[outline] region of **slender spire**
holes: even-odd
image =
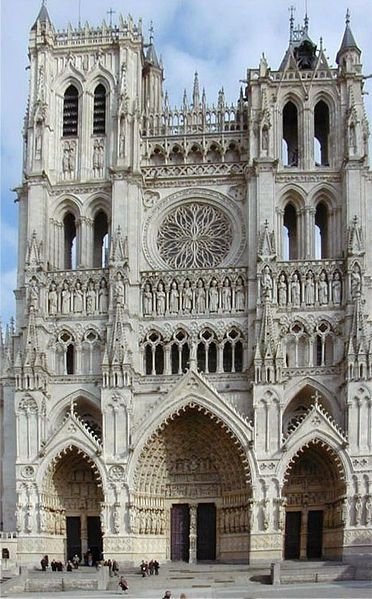
[[[304,26],[304,30],[306,34],[308,33],[309,21],[307,6],[307,0],[305,0],[305,9]]]
[[[341,56],[345,51],[350,50],[354,50],[360,55],[361,51],[357,45],[350,26],[350,12],[347,8],[345,19],[345,29],[343,37],[340,48],[337,54],[336,59],[337,64],[340,64],[340,60]]]
[[[152,21],[151,20],[149,31],[149,43],[147,48],[146,59],[148,63],[157,68],[161,68],[155,49],[154,44],[154,29]]]
[[[293,41],[294,22],[294,16],[295,8],[292,4],[289,9],[290,13],[290,21],[289,19],[290,25],[290,43],[294,42]]]
[[[35,30],[37,27],[37,23],[43,24],[45,25],[47,24],[51,26],[52,25],[51,20],[46,6],[46,2],[47,1],[43,0],[42,1],[41,7],[35,22],[32,27],[31,30]]]
[[[200,103],[200,94],[199,87],[198,74],[199,73],[195,72],[193,88],[193,108],[195,109],[199,107]]]

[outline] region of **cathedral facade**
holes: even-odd
[[[192,96],[173,109],[163,89],[163,67],[157,56],[152,35],[147,44],[139,24],[120,18],[119,25],[56,31],[44,4],[30,33],[30,90],[24,126],[23,180],[19,188],[19,255],[16,324],[8,329],[2,348],[2,530],[15,534],[18,563],[37,564],[44,553],[59,560],[86,553],[138,564],[143,557],[183,561],[214,560],[255,562],[288,559],[352,559],[372,551],[372,280],[371,211],[372,177],[368,165],[368,125],[364,109],[361,53],[347,21],[334,68],[309,36],[307,16],[299,28],[290,19],[290,40],[278,70],[271,70],[263,54],[258,68],[249,69],[236,104],[228,104],[221,89],[216,104],[209,104],[195,74]]]

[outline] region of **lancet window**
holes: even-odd
[[[298,115],[297,108],[293,102],[289,101],[285,106],[283,112],[283,154],[282,158],[284,166],[294,167],[298,166],[299,143],[298,140]]]
[[[144,347],[145,373],[149,375],[164,374],[164,342],[160,334],[156,331],[152,331],[147,335],[146,340]]]
[[[282,253],[283,260],[293,260],[298,259],[298,233],[297,212],[292,203],[288,203],[284,209],[283,226]]]
[[[94,102],[93,125],[93,134],[101,135],[106,133],[106,90],[103,84],[99,84],[95,89],[94,94]]]
[[[73,336],[67,331],[62,331],[58,338],[58,343],[56,349],[56,372],[60,375],[64,375],[75,374],[75,348],[74,346],[75,342]]]
[[[290,368],[304,367],[309,365],[309,337],[304,328],[303,324],[297,322],[292,325],[289,336],[287,340],[287,366]]]
[[[315,216],[315,259],[322,259],[330,257],[329,252],[329,241],[328,230],[329,216],[328,209],[324,202],[319,202],[316,207]]]
[[[323,321],[317,328],[316,338],[316,342],[314,348],[314,365],[321,366],[325,366],[334,364],[334,348],[333,337],[329,323]]]
[[[65,216],[63,220],[64,238],[64,269],[67,270],[76,269],[77,265],[77,233],[76,220],[74,215],[69,211]]]
[[[78,135],[78,116],[79,96],[77,88],[73,85],[70,85],[66,90],[64,94],[63,113],[63,137],[69,137]]]
[[[214,333],[207,329],[201,333],[199,342],[197,348],[197,365],[199,370],[206,373],[213,373],[217,371],[217,342],[216,337]]]
[[[326,103],[322,100],[316,104],[314,111],[314,157],[316,166],[329,166],[329,136],[330,128],[329,109]]]
[[[101,209],[96,215],[94,219],[93,230],[94,230],[93,237],[94,238],[93,245],[93,268],[105,268],[108,264],[109,241],[108,220],[106,213]]]
[[[188,341],[188,337],[184,331],[180,330],[175,334],[173,339],[171,343],[171,370],[172,374],[180,374],[183,372],[185,372],[189,365],[190,349]]]
[[[223,347],[223,372],[241,372],[243,369],[243,346],[240,333],[236,329],[232,329],[225,337]]]
[[[82,374],[96,374],[100,372],[101,362],[101,353],[100,340],[96,332],[90,329],[84,336],[84,340],[82,344],[82,349],[81,368]]]

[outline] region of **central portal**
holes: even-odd
[[[196,552],[197,561],[210,560],[216,560],[216,506],[212,503],[201,503],[197,505]],[[171,560],[188,562],[190,557],[190,508],[189,504],[177,504],[172,506],[171,511]]]
[[[158,549],[159,558],[187,562],[223,560],[234,561],[246,559],[248,552],[248,504],[250,493],[248,466],[244,450],[231,432],[205,410],[194,406],[186,406],[179,414],[172,418],[151,437],[139,456],[134,482],[135,489],[131,504],[131,526],[146,547],[148,542],[153,542]],[[147,540],[146,535],[151,535],[151,541]]]

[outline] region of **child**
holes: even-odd
[[[126,580],[125,580],[123,576],[121,576],[119,581],[118,585],[123,591],[124,592],[128,590],[128,584]]]

